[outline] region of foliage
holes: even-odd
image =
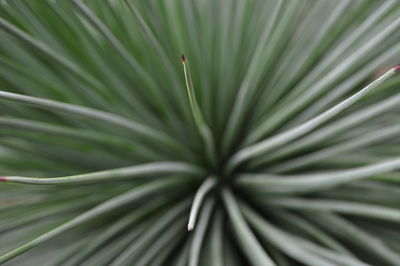
[[[399,67],[392,67],[400,61],[400,1],[346,0],[327,1],[297,0],[268,1],[210,0],[152,0],[148,1],[120,0],[0,0],[0,174],[0,262],[9,265],[309,265],[319,266],[342,265],[398,265],[400,260],[400,175],[400,124]]]

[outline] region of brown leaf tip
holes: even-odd
[[[0,176],[0,182],[6,182],[9,180],[4,176]]]
[[[394,71],[397,73],[400,72],[400,64],[398,64],[398,65],[394,67]]]
[[[186,58],[184,54],[181,54],[181,59],[182,63],[185,63],[186,62]]]

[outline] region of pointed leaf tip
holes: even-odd
[[[400,64],[399,64],[394,67],[394,71],[397,73],[400,72]]]
[[[186,58],[184,54],[181,54],[181,59],[182,63],[185,63],[186,62]]]

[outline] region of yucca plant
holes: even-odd
[[[149,0],[0,0],[0,224],[0,265],[230,265],[305,265],[322,266],[345,265],[400,265],[400,138],[400,66],[394,67],[400,60],[400,1],[350,0],[323,1],[301,0]]]

